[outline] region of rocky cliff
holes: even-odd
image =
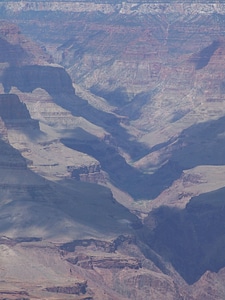
[[[0,94],[0,116],[4,122],[7,128],[11,127],[12,128],[13,127],[17,129],[21,127],[30,127],[34,129],[39,129],[39,124],[37,120],[32,120],[29,112],[25,104],[21,102],[17,95],[11,94]]]
[[[72,286],[64,287],[56,286],[58,287],[50,287],[46,288],[46,291],[54,293],[71,294],[75,295],[86,294],[87,282],[82,282],[84,283],[77,283]]]
[[[183,3],[176,1],[145,2],[119,1],[80,2],[72,1],[8,1],[0,4],[2,18],[9,20],[12,16],[21,29],[5,21],[0,24],[0,45],[3,50],[0,55],[1,86],[0,91],[1,177],[1,234],[5,236],[0,239],[2,276],[0,289],[12,298],[20,292],[25,292],[25,297],[49,298],[62,299],[66,293],[68,299],[146,299],[151,295],[151,299],[224,299],[224,257],[223,253],[224,217],[223,211],[224,187],[224,55],[224,4],[220,1],[214,2],[191,1]],[[129,210],[116,201],[109,190],[94,183],[108,185],[118,201],[127,206]],[[13,286],[17,282],[18,290]],[[30,37],[25,37],[21,31]]]
[[[84,166],[78,167],[80,168],[68,166],[67,169],[71,174],[71,177],[76,179],[77,180],[78,180],[95,183],[105,183],[106,181],[106,179],[104,175],[101,171],[101,167],[100,164],[96,164],[88,166]]]
[[[147,227],[152,229],[151,233],[148,239],[150,244],[157,252],[162,254],[168,260],[169,260],[188,283],[192,284],[198,280],[207,270],[214,272],[218,272],[225,264],[223,253],[223,239],[224,217],[223,202],[221,199],[223,198],[224,188],[216,192],[212,192],[208,194],[204,194],[198,197],[191,199],[184,210],[175,209],[166,207],[162,207],[152,212],[145,220]]]
[[[23,92],[32,92],[35,88],[40,88],[44,89],[51,95],[70,94],[68,95],[74,94],[74,90],[72,86],[72,82],[69,76],[63,68],[47,66],[32,65],[32,66],[15,67],[7,68],[4,72],[2,76],[2,82],[4,89],[6,93],[10,92],[12,86],[15,86]]]
[[[0,23],[0,43],[1,47],[0,62],[3,63],[8,63],[8,66],[19,66],[23,65],[32,64],[41,64],[51,62],[50,56],[43,51],[40,46],[30,40],[22,34],[18,26],[17,26],[11,22],[11,18],[10,17],[9,22],[3,17]],[[7,66],[1,65],[1,69]],[[1,7],[4,10],[5,9]]]

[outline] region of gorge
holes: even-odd
[[[0,6],[0,179],[0,299],[104,299],[108,300],[151,299],[221,300],[225,298],[224,213],[225,163],[224,158],[225,70],[225,4],[221,1],[55,1],[1,1]]]

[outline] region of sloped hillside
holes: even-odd
[[[225,79],[224,74],[225,40],[224,5],[221,1],[211,2],[194,1],[184,2],[122,2],[102,1],[98,3],[73,1],[8,1],[0,4],[1,21],[0,26],[0,178],[0,221],[1,276],[0,291],[2,297],[13,299],[27,298],[66,299],[149,299],[194,299],[224,300],[224,194],[225,182],[224,151]]]

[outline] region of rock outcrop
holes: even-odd
[[[1,149],[0,164],[2,169],[6,168],[11,169],[26,170],[27,168],[27,164],[25,159],[20,155],[19,151],[16,150],[9,145],[6,141],[0,140]],[[2,185],[7,185],[7,180],[5,183],[1,182]]]
[[[218,1],[214,3],[167,1],[142,2],[116,1],[83,2],[75,1],[5,1],[0,4],[0,13],[6,20],[13,17],[25,32],[42,46],[36,45],[24,37],[16,25],[10,25],[5,21],[0,23],[0,91],[8,94],[0,94],[0,163],[1,167],[0,212],[0,233],[9,238],[0,238],[1,262],[1,290],[11,290],[14,283],[27,291],[25,298],[32,294],[37,298],[53,298],[72,297],[76,299],[149,299],[171,300],[186,299],[224,299],[224,191],[224,150],[225,78],[224,5]],[[143,223],[126,208],[117,203],[108,189],[92,183],[109,184],[121,202],[142,219]],[[81,86],[80,93],[74,89],[72,81]],[[86,95],[85,101],[74,94]]]
[[[72,87],[72,83],[71,79],[64,69],[59,67],[32,65],[33,66],[11,67],[6,69],[3,74],[2,77],[3,86],[6,93],[10,92],[12,86],[15,86],[23,92],[32,92],[34,89],[39,88],[45,89],[51,96],[63,94],[74,95],[74,88]]]
[[[131,269],[137,269],[141,268],[141,262],[140,262],[136,259],[128,258],[106,257],[86,256],[77,254],[79,255],[77,256],[72,258],[68,258],[67,261],[72,264],[77,265],[85,269],[103,268],[108,269],[122,269],[126,268]]]
[[[225,262],[223,254],[224,245],[222,236],[224,235],[224,204],[223,202],[224,188],[217,191],[195,197],[187,204],[186,208],[182,210],[173,208],[161,207],[151,212],[145,220],[146,227],[151,229],[151,231],[146,239],[153,249],[162,255],[165,259],[170,261],[183,278],[190,284],[194,283],[208,270],[216,272],[225,267]]]
[[[31,117],[29,112],[25,104],[21,102],[18,96],[14,94],[0,94],[0,116],[4,122],[7,128],[13,128],[17,129],[25,127],[29,127],[35,129],[39,129],[39,123],[37,120],[33,120]]]
[[[1,70],[2,75],[2,69],[11,66],[22,66],[22,65],[50,63],[51,59],[49,55],[44,52],[42,48],[35,43],[28,39],[28,38],[21,34],[21,30],[19,28],[16,24],[11,22],[12,18],[9,18],[9,23],[4,17],[0,22],[0,40],[1,52],[0,56]]]
[[[101,168],[100,164],[95,164],[88,166],[74,167],[68,166],[67,169],[70,174],[71,172],[71,177],[76,179],[77,180],[94,183],[106,183],[106,178],[104,174],[101,170]]]
[[[54,293],[72,294],[75,295],[86,294],[87,284],[87,282],[79,282],[77,283],[76,283],[72,286],[62,286],[50,287],[46,288],[46,291]]]

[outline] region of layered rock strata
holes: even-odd
[[[165,1],[151,1],[147,3],[144,1],[116,1],[116,3],[112,3],[111,1],[88,2],[80,1],[51,1],[43,2],[39,3],[39,1],[26,1],[22,2],[14,1],[9,1],[1,5],[6,8],[6,9],[15,13],[22,11],[58,11],[69,12],[73,11],[78,12],[87,12],[99,11],[103,13],[111,13],[115,12],[123,14],[131,14],[135,11],[139,13],[151,13],[155,14],[164,13],[171,13],[179,11],[180,13],[189,14],[195,14],[199,13],[203,14],[216,13],[224,13],[225,9],[224,4],[217,1],[210,1],[210,3],[206,3],[200,0],[197,4],[195,1],[189,1],[185,3],[180,3],[180,1],[175,1],[171,4],[168,0]]]
[[[151,295],[152,299],[224,299],[223,225],[224,173],[224,28],[223,15],[210,13],[224,10],[221,3],[166,3],[161,4],[128,2],[95,4],[74,2],[49,2],[41,3],[34,1],[29,3],[22,2],[4,3],[6,19],[15,10],[21,27],[43,45],[48,40],[45,50],[50,52],[56,61],[64,66],[82,90],[88,89],[88,102],[76,97],[71,79],[64,69],[43,60],[42,54],[30,42],[26,42],[15,26],[7,27],[5,22],[1,32],[1,79],[6,92],[16,92],[27,106],[32,117],[40,121],[40,131],[34,136],[34,128],[7,128],[8,117],[17,119],[18,115],[7,107],[7,112],[2,111],[1,134],[4,139],[1,143],[2,154],[1,193],[1,234],[12,236],[35,236],[60,241],[64,239],[76,241],[58,248],[50,247],[40,240],[41,246],[35,248],[2,242],[1,267],[5,265],[3,279],[7,281],[18,277],[22,268],[27,282],[26,290],[34,291],[33,282],[37,280],[41,287],[35,287],[38,297],[61,297],[57,291],[69,289],[74,285],[74,277],[83,276],[88,280],[87,297],[99,299],[145,299]],[[132,202],[133,211],[144,219],[144,225],[127,210],[115,201],[109,191],[94,184],[90,185],[79,181],[103,182],[101,167],[110,174],[106,178],[140,201]],[[33,161],[32,169],[46,179],[38,176],[28,170],[26,160],[7,144],[7,140],[27,158]],[[115,238],[121,231],[135,234],[138,239],[125,239],[117,245]],[[24,119],[29,119],[26,108],[16,100],[15,104]],[[20,11],[30,11],[30,19],[23,23]],[[54,21],[55,15],[60,16],[62,22]],[[48,11],[48,25],[43,21]],[[66,9],[74,10],[72,14],[65,14]],[[88,8],[90,14],[79,14]],[[24,250],[26,259],[22,259],[20,255]],[[17,50],[19,59],[12,58]],[[33,10],[40,10],[40,14],[32,14]],[[64,13],[58,14],[63,4]],[[120,12],[107,15],[106,11],[115,12]],[[128,197],[123,192],[124,203]],[[36,256],[44,254],[44,259]],[[47,292],[45,288],[54,289]],[[191,198],[200,194],[199,198]],[[113,242],[108,241],[113,236]]]

